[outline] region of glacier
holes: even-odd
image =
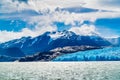
[[[120,47],[108,47],[110,48],[97,49],[95,50],[81,51],[69,54],[65,54],[61,56],[59,56],[52,60],[53,61],[119,61],[120,59]]]

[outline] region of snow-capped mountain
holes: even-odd
[[[111,45],[106,39],[99,37],[101,36],[96,35],[86,36],[78,35],[73,32],[69,31],[60,31],[56,32],[47,32],[42,35],[32,38],[33,37],[24,37],[20,39],[16,39],[11,41],[0,44],[0,47],[4,49],[9,48],[16,47],[18,48],[27,55],[31,55],[36,53],[39,52],[46,52],[57,48],[61,48],[69,46],[92,46],[101,48],[106,46],[110,46]]]

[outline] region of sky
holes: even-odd
[[[119,6],[120,0],[1,0],[0,5],[0,42],[5,42],[10,40],[17,39],[23,37],[29,36],[34,37],[40,35],[48,31],[52,32],[53,31],[61,31],[65,30],[72,31],[79,35],[92,35],[92,33],[94,33],[98,34],[102,37],[108,37],[106,38],[115,37],[119,37],[120,35],[120,4]]]

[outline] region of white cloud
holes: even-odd
[[[79,35],[89,36],[94,35],[98,34],[96,35],[100,34],[96,31],[96,29],[94,25],[83,25],[80,27],[73,27],[68,31],[72,31]]]
[[[7,12],[7,13],[9,12],[13,12],[27,9],[31,9],[37,11],[37,12],[41,11],[45,12],[44,11],[49,9],[50,11],[54,11],[57,7],[61,8],[72,7],[78,7],[82,6],[95,9],[100,9],[101,11],[101,9],[116,11],[120,11],[119,7],[120,7],[120,5],[119,5],[120,1],[118,0],[91,0],[93,1],[89,0],[83,0],[85,1],[81,0],[71,0],[73,1],[69,0],[28,0],[28,1],[27,5],[26,3],[20,3],[16,1],[14,2],[11,1],[13,0],[1,0],[1,4],[0,2],[1,6],[0,9],[2,13]]]
[[[108,1],[100,0],[92,0],[94,1],[88,0],[73,0],[75,1],[67,0],[28,0],[28,1],[27,5],[26,3],[22,3],[16,2],[18,1],[13,2],[10,0],[2,0],[0,4],[1,4],[0,10],[2,13],[15,12],[19,12],[23,10],[33,10],[39,13],[40,12],[41,12],[45,13],[44,15],[40,15],[40,17],[43,16],[47,16],[44,18],[46,18],[52,14],[55,17],[61,18],[62,21],[64,17],[64,20],[66,20],[66,23],[72,22],[75,17],[76,17],[76,20],[78,16],[81,20],[85,18],[86,18],[86,17],[91,19],[91,16],[94,21],[93,17],[94,18],[93,16],[95,16],[95,18],[101,18],[108,17],[106,18],[116,17],[120,17],[120,10],[118,6],[112,5],[110,4],[114,2],[114,3],[118,3],[120,1],[118,0],[106,0]],[[77,13],[73,14],[75,13],[70,14],[66,12],[65,13],[63,12],[64,13],[59,12],[59,13],[54,12],[54,10],[58,7],[62,8],[71,7],[79,7],[81,6],[95,9],[97,8],[99,10],[107,10],[112,11],[110,12],[100,12],[100,11],[93,13],[95,12],[91,13],[87,13],[83,14],[82,13],[76,14]],[[30,12],[27,16],[27,14],[20,13],[22,14],[16,15],[11,15],[7,16],[7,15],[0,16],[2,18],[6,17],[7,18],[12,18],[19,17],[23,19],[26,19],[32,16],[33,15],[32,12],[30,16]],[[48,12],[49,9],[51,12],[51,14],[48,13],[46,15],[46,12]],[[112,12],[113,11],[117,11],[116,12]],[[79,17],[80,15],[83,17]],[[68,17],[69,15],[70,17],[70,18]],[[37,16],[38,18],[38,15]]]
[[[101,11],[101,9],[105,10],[116,11],[120,11],[119,6],[120,8],[119,2],[120,4],[120,0],[91,0],[93,1],[89,0],[84,0],[85,3],[87,3],[83,6],[86,7],[100,9]]]
[[[22,10],[27,9],[29,9],[27,5],[28,4],[23,3],[19,4],[18,2],[12,2],[12,0],[1,0],[0,5],[0,13],[10,13]]]
[[[69,24],[73,26],[72,27],[70,30],[75,32],[78,34],[87,35],[91,35],[92,32],[98,33],[96,31],[96,27],[93,25],[89,25],[91,26],[84,25],[80,27],[79,26],[75,27],[73,27],[77,25],[75,25],[75,21],[80,22],[78,23],[83,24],[84,21],[89,21],[93,23],[99,18],[115,18],[120,17],[120,13],[119,4],[118,6],[112,5],[110,1],[115,2],[112,0],[91,0],[70,0],[29,0],[27,4],[26,3],[22,3],[16,2],[18,1],[13,2],[10,0],[1,0],[0,5],[2,5],[0,8],[1,13],[4,15],[0,16],[1,19],[13,19],[13,20],[17,18],[25,21],[30,24],[32,24],[36,23],[35,29],[33,30],[28,29],[26,28],[24,29],[20,32],[14,32],[0,31],[0,37],[2,37],[0,40],[0,42],[8,41],[14,39],[19,38],[23,36],[31,36],[33,37],[42,34],[47,31],[53,31],[57,30],[57,27],[53,26],[53,22],[64,22],[66,26],[67,25]],[[69,13],[68,11],[64,11],[56,12],[54,11],[57,7],[62,8],[75,7],[79,7],[81,6],[96,9],[100,10],[98,11],[99,12],[83,13]],[[20,12],[23,10],[32,10],[38,12],[36,13],[42,12],[46,14],[40,15],[34,15],[31,13],[27,14],[21,13],[18,15],[9,15],[3,14],[6,13]],[[102,12],[101,10],[110,10],[107,12]],[[47,13],[49,9],[50,11],[51,12]],[[115,0],[117,4],[117,2],[119,0]],[[4,35],[5,34],[7,35]],[[13,36],[10,36],[11,35]]]
[[[52,31],[50,32],[55,31],[56,31],[56,28],[51,26],[47,26],[46,28],[37,28],[33,30],[27,29],[29,28],[24,28],[23,30],[19,32],[7,31],[0,31],[0,35],[1,39],[0,37],[0,42],[4,42],[15,39],[18,39],[22,37],[29,37],[27,36],[35,37],[40,35],[48,31]]]
[[[120,13],[118,12],[100,12],[102,11],[97,12],[85,13],[82,14],[82,13],[77,14],[79,13],[70,13],[66,11],[62,12],[54,12],[50,14],[39,16],[32,16],[26,19],[27,22],[31,24],[37,23],[38,25],[36,26],[40,25],[38,26],[52,26],[50,25],[54,22],[63,22],[66,24],[64,25],[69,25],[69,24],[73,26],[77,26],[75,24],[76,21],[80,23],[78,24],[83,24],[84,21],[89,21],[93,23],[98,19],[101,18],[116,18],[120,17]]]
[[[67,7],[80,6],[84,4],[84,3],[78,0],[74,1],[66,0],[67,1],[61,0],[28,0],[28,1],[27,5],[26,3],[20,3],[17,1],[12,2],[12,0],[1,0],[1,4],[0,2],[1,6],[0,10],[3,12],[1,13],[12,12],[28,9],[31,9],[37,11],[37,12],[42,11],[44,12],[45,10],[50,9],[52,11],[56,10],[54,9],[58,7],[62,8]]]

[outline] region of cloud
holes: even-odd
[[[27,9],[35,10],[36,12],[40,12],[44,11],[48,9],[51,11],[53,11],[58,7],[62,8],[67,7],[79,6],[83,4],[84,4],[84,3],[78,0],[74,1],[66,0],[67,1],[61,0],[2,0],[0,4],[1,4],[0,10],[2,10],[2,13],[14,12]]]
[[[26,22],[27,24],[34,25],[34,26],[33,30],[26,28],[22,29],[22,31],[18,32],[12,32],[4,31],[0,31],[0,37],[2,37],[2,39],[0,39],[0,42],[8,41],[10,40],[19,38],[23,36],[30,36],[34,37],[44,33],[44,32],[49,31],[53,31],[57,30],[57,26],[54,24],[52,23],[57,22],[62,22],[66,25],[70,25],[71,28],[70,31],[73,31],[77,33],[78,34],[87,35],[91,35],[92,31],[93,32],[97,33],[96,28],[94,25],[94,23],[97,19],[102,18],[116,18],[120,17],[120,11],[119,7],[120,7],[118,4],[119,0],[92,0],[94,1],[88,0],[50,0],[25,0],[27,2],[24,2],[24,0],[2,0],[1,0],[0,5],[1,5],[0,8],[1,13],[0,16],[1,19],[9,19],[14,20],[19,19]],[[98,9],[96,10],[98,11],[83,12],[85,13],[80,12],[78,13],[74,12],[79,8],[81,9],[84,8],[88,8],[94,10]],[[89,25],[89,26],[84,23],[86,21],[88,21],[92,23],[92,25]],[[63,9],[64,8],[67,10],[63,11],[56,11],[56,9]],[[70,9],[72,8],[74,10],[70,12],[69,10],[66,9]],[[3,34],[7,34],[5,35],[3,37]],[[101,11],[104,10],[106,11]],[[77,22],[78,24],[75,23]],[[28,27],[27,25],[26,27]],[[112,4],[113,3],[115,4]],[[10,36],[11,35],[13,36]]]
[[[13,3],[12,0],[6,0],[2,0],[0,4],[1,4],[1,5],[0,9],[1,13],[7,13],[7,14],[3,14],[0,18],[12,18],[12,19],[17,17],[18,18],[22,18],[23,20],[33,16],[38,16],[38,14],[41,18],[41,16],[48,16],[46,17],[53,15],[60,17],[59,15],[63,15],[63,19],[64,18],[64,20],[68,18],[69,17],[65,18],[64,17],[69,16],[73,16],[74,17],[73,14],[77,17],[81,16],[79,15],[83,16],[79,18],[83,18],[81,20],[85,18],[87,15],[87,18],[90,18],[94,16],[95,14],[95,18],[101,18],[99,17],[103,18],[104,16],[104,18],[108,17],[106,18],[115,17],[120,17],[119,12],[120,14],[120,8],[119,10],[120,5],[119,7],[117,7],[114,5],[112,5],[112,3],[116,3],[117,5],[118,0],[106,0],[108,1],[100,0],[92,0],[94,1],[86,0],[83,1],[79,0],[72,1],[68,0],[25,0],[25,2],[27,2],[27,4],[25,3],[20,3],[18,2],[23,2],[24,0],[19,0],[17,1],[15,0]],[[97,12],[90,13],[86,12],[85,14],[82,14],[82,12],[78,14],[75,12],[74,13],[74,9],[76,11],[78,7],[79,9],[83,8],[86,7],[93,10],[99,9],[98,10]],[[64,12],[59,11],[55,12],[56,8],[62,8],[60,9],[69,8],[67,9],[71,8],[73,9],[73,13],[69,14],[70,13],[69,10],[63,11]],[[108,9],[108,12],[102,12],[102,10],[106,10],[107,11]],[[44,14],[43,15],[39,15],[39,14],[40,13]],[[69,18],[69,20],[73,19],[73,18]],[[15,13],[13,14],[9,14],[10,13]],[[37,12],[36,13],[36,14],[33,13]],[[8,5],[9,3],[9,7]]]
[[[88,21],[94,24],[95,21],[100,18],[116,18],[120,17],[120,14],[116,12],[100,12],[102,11],[97,12],[85,13],[80,14],[82,13],[77,14],[79,13],[70,13],[66,11],[62,12],[54,12],[50,14],[39,16],[31,16],[23,20],[25,20],[30,24],[37,24],[37,26],[41,27],[45,25],[46,26],[54,26],[52,25],[57,26],[52,23],[57,22],[62,22],[66,25],[71,25],[72,27],[77,26],[84,24],[84,21]],[[78,24],[75,23],[77,22]]]
[[[39,12],[43,12],[49,9],[50,11],[54,11],[55,9],[59,7],[59,8],[63,8],[76,7],[82,7],[80,6],[96,9],[100,9],[100,10],[102,9],[116,11],[120,11],[119,9],[120,5],[119,6],[120,1],[118,0],[105,0],[107,1],[103,0],[92,0],[94,1],[86,0],[82,1],[84,0],[77,0],[73,1],[69,0],[2,0],[0,4],[1,5],[0,9],[2,13],[15,12],[17,11],[29,9],[34,10],[39,13]]]
[[[28,4],[23,3],[19,4],[19,2],[12,2],[12,0],[1,0],[0,6],[0,10],[1,12],[0,13],[10,13],[22,10],[27,9],[29,9],[27,5]]]
[[[109,10],[114,11],[120,11],[119,6],[120,8],[119,2],[120,4],[120,0],[91,0],[93,1],[88,0],[84,0],[85,3],[88,3],[83,6],[86,7],[99,9]]]
[[[96,35],[100,34],[96,31],[96,29],[94,25],[83,25],[80,27],[73,27],[68,31],[72,31],[79,35],[89,36],[94,35],[98,34]]]
[[[9,41],[14,39],[18,39],[22,37],[29,37],[27,36],[35,37],[40,35],[48,31],[52,31],[50,32],[55,31],[56,31],[56,28],[51,26],[47,26],[46,28],[37,28],[33,30],[31,30],[27,28],[21,29],[23,30],[19,32],[7,31],[0,31],[0,38],[1,36],[0,40],[1,44],[3,42]]]
[[[30,0],[12,0],[13,2],[17,1],[21,3],[23,2],[26,3]]]

